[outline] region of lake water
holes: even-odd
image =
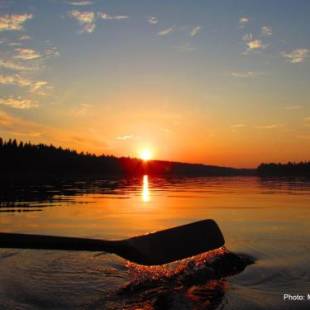
[[[0,231],[90,237],[109,239],[121,239],[208,218],[216,219],[226,239],[226,249],[236,253],[243,253],[254,257],[256,261],[240,273],[220,280],[211,285],[220,286],[223,293],[215,305],[220,309],[310,309],[310,301],[283,301],[283,294],[298,294],[307,296],[310,292],[310,182],[302,179],[265,179],[254,177],[223,177],[167,179],[144,177],[139,179],[121,180],[105,180],[65,182],[38,186],[14,187],[3,186],[1,190],[0,219]],[[70,252],[0,249],[0,309],[152,309],[146,297],[141,298],[138,293],[130,297],[118,294],[119,290],[129,283],[135,281],[143,285],[148,278],[158,278],[178,268],[183,262],[156,268],[144,268],[130,264],[116,255],[84,252],[76,253]],[[201,296],[207,291],[202,289],[199,298],[191,298],[188,290],[183,294],[184,302],[172,304],[169,309],[209,309],[216,307]],[[153,294],[158,293],[159,287],[153,289]],[[200,290],[197,284],[193,289]],[[171,280],[170,287],[174,285]]]

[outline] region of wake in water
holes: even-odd
[[[153,266],[149,267],[128,263],[127,266],[131,274],[132,280],[125,286],[119,290],[114,298],[117,299],[117,303],[122,302],[122,308],[128,310],[139,309],[152,310],[179,309],[213,309],[219,305],[224,295],[227,284],[225,278],[239,273],[245,269],[247,265],[255,263],[252,257],[242,254],[234,254],[223,247],[219,249],[190,258],[175,263],[162,266]]]

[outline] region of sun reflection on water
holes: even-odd
[[[143,181],[142,196],[142,200],[143,202],[147,202],[150,201],[150,195],[149,188],[148,175],[144,175],[143,177]]]

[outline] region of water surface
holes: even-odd
[[[216,282],[224,293],[216,305],[221,309],[309,309],[310,301],[296,302],[283,301],[283,293],[307,295],[310,291],[310,227],[310,182],[302,179],[264,179],[253,177],[224,177],[163,179],[144,176],[136,179],[125,179],[65,181],[51,184],[8,187],[4,185],[1,190],[0,217],[1,231],[91,237],[110,239],[121,239],[208,218],[216,219],[224,234],[227,249],[237,253],[244,253],[256,258],[256,262],[240,273]],[[64,308],[132,309],[149,307],[146,301],[138,297],[120,296],[117,292],[125,286],[140,277],[142,282],[152,277],[164,275],[178,268],[182,262],[168,266],[147,270],[130,264],[121,258],[111,254],[77,253],[67,252],[0,249],[0,299],[2,307],[15,309]],[[201,287],[197,285],[186,292],[190,299],[192,290],[200,289],[199,298],[192,303],[192,309],[207,309],[211,307],[203,296],[210,291],[210,283],[206,283]],[[185,303],[180,303],[184,309],[188,309]]]

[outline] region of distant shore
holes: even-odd
[[[210,176],[303,176],[310,177],[310,162],[279,164],[269,163],[260,165],[256,168],[252,169],[246,169],[200,164],[195,164],[171,161],[155,160],[144,161],[136,158],[122,157],[118,157],[107,155],[98,156],[93,154],[74,151],[75,150],[65,149],[51,145],[25,143],[14,140],[3,141],[0,137],[0,158],[1,178],[9,180],[30,179],[37,179],[71,177],[79,176],[88,177],[98,176],[102,177],[115,176],[138,176],[147,174],[157,176],[187,176],[189,177]]]

